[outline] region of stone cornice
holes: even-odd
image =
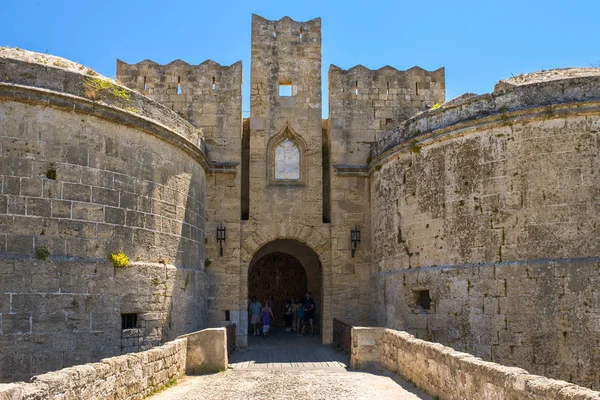
[[[94,116],[120,124],[144,131],[182,149],[202,165],[205,170],[210,169],[210,163],[204,152],[196,145],[172,129],[150,119],[132,112],[110,105],[70,94],[37,87],[26,86],[9,83],[0,83],[0,99],[4,101],[11,101],[52,107],[68,112],[76,112]]]
[[[546,120],[554,118],[562,118],[575,115],[600,114],[600,100],[586,101],[546,105],[521,109],[513,111],[502,112],[458,122],[447,126],[443,126],[423,132],[415,132],[413,136],[409,135],[399,140],[397,144],[389,147],[369,161],[368,171],[371,173],[390,160],[403,154],[433,143],[450,140],[472,134],[484,129],[491,129],[510,125],[514,123],[524,123],[539,120]],[[373,148],[371,154],[374,155]]]

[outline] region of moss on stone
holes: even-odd
[[[119,86],[109,80],[97,78],[87,77],[84,81],[83,85],[84,87],[84,93],[85,97],[95,100],[108,96],[118,100],[127,101],[131,101],[130,96],[130,92],[126,89]]]

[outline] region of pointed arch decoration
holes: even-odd
[[[277,134],[270,139],[267,146],[267,154],[268,166],[267,170],[269,185],[304,185],[307,181],[306,152],[306,142],[287,125]]]

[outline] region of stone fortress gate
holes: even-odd
[[[286,17],[274,22],[253,14],[249,119],[242,116],[242,63],[223,66],[209,60],[194,66],[178,60],[163,66],[147,60],[134,64],[117,61],[117,84],[69,60],[15,49],[0,49],[0,381],[22,380],[46,371],[149,348],[194,330],[237,323],[238,346],[247,346],[248,296],[274,296],[277,313],[285,300],[311,290],[317,302],[317,328],[323,343],[331,343],[333,317],[354,325],[378,325],[403,330],[495,362],[523,367],[531,372],[600,389],[599,198],[600,73],[593,69],[554,70],[502,80],[490,95],[465,95],[446,103],[444,68],[429,72],[416,66],[403,72],[388,66],[373,71],[359,65],[345,71],[332,64],[328,73],[329,119],[322,120],[321,19],[299,22]],[[113,267],[106,257],[120,250],[130,258],[129,267]],[[360,242],[352,242],[352,231],[360,232]]]

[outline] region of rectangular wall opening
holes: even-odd
[[[121,328],[122,330],[127,329],[133,329],[137,327],[137,314],[135,313],[124,313],[126,314],[121,314],[121,323],[122,321]]]
[[[279,88],[279,96],[282,97],[290,97],[293,95],[292,90],[292,86],[291,82],[287,83],[288,82],[284,83],[280,83]]]
[[[322,219],[323,223],[331,223],[331,206],[330,195],[331,187],[330,164],[330,149],[329,136],[328,121],[324,119],[322,129],[322,200]]]
[[[250,187],[249,183],[250,177],[249,171],[250,165],[250,136],[249,119],[243,119],[242,143],[241,166],[241,220],[248,220],[249,218]]]
[[[429,292],[429,290],[420,290],[418,294],[418,305],[424,309],[425,310],[430,310],[431,308],[431,300]]]

